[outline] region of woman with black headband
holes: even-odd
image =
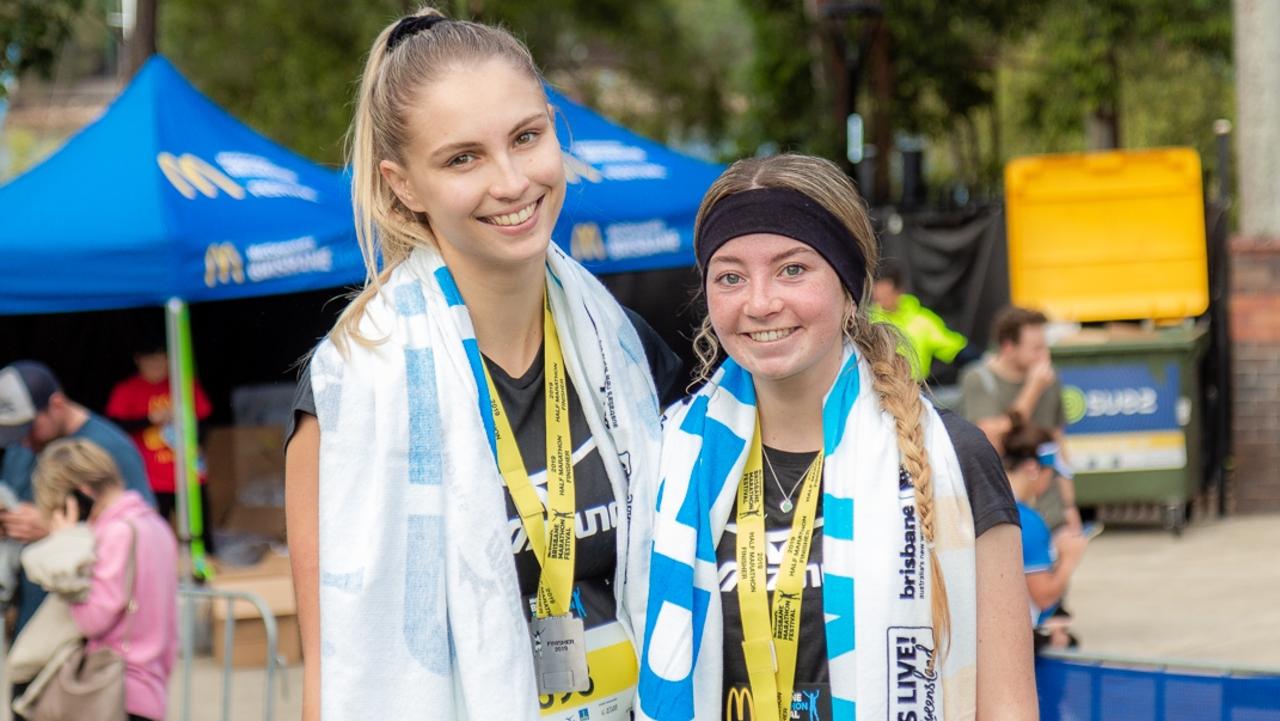
[[[1025,592],[1021,585],[1017,511],[998,459],[980,431],[952,414],[940,414],[923,398],[891,328],[867,321],[868,289],[879,252],[867,215],[853,185],[836,166],[817,158],[788,155],[736,162],[712,185],[699,210],[696,247],[709,314],[695,342],[706,384],[665,419],[656,519],[633,513],[633,529],[653,529],[646,614],[633,622],[644,634],[636,717],[646,719],[821,720],[1034,718],[1036,711]]]
[[[368,270],[368,282],[312,356],[295,405],[298,421],[288,445],[286,506],[304,652],[304,719],[537,719],[543,716],[628,720],[638,667],[623,592],[627,558],[629,484],[654,481],[660,441],[657,388],[679,387],[679,362],[643,322],[625,312],[593,277],[550,242],[566,189],[562,153],[540,75],[526,48],[503,29],[445,18],[429,8],[386,27],[375,42],[364,70],[350,142],[356,228]]]

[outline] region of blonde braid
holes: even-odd
[[[929,554],[930,578],[933,589],[931,601],[932,624],[934,628],[936,649],[928,667],[931,673],[945,655],[950,643],[950,616],[947,589],[935,547],[936,532],[935,528],[933,474],[925,444],[923,419],[925,411],[918,385],[913,379],[909,361],[899,353],[900,333],[892,325],[870,322],[863,313],[855,313],[850,321],[850,335],[861,351],[874,376],[873,387],[880,398],[882,407],[893,416],[902,466],[912,479],[921,532]]]

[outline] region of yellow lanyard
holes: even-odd
[[[575,492],[569,417],[567,378],[557,331],[548,302],[544,295],[544,347],[547,502],[546,510],[550,517],[550,529],[545,526],[543,505],[537,495],[524,463],[513,431],[487,367],[485,373],[493,414],[499,469],[516,507],[536,558],[542,568],[537,593],[537,616],[543,617],[567,614],[573,586],[575,546]]]
[[[753,698],[763,721],[785,721],[790,718],[800,626],[801,605],[821,483],[823,456],[821,450],[806,471],[778,575],[771,611],[768,598],[766,565],[767,549],[764,502],[765,489],[762,465],[762,448],[758,420],[738,494],[736,557],[739,571],[738,596],[743,628],[742,646]]]

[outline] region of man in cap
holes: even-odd
[[[11,488],[19,501],[15,506],[0,510],[0,529],[6,537],[28,543],[46,537],[48,529],[40,513],[33,503],[32,477],[38,454],[52,441],[68,437],[85,438],[98,444],[112,456],[122,474],[128,489],[136,491],[154,507],[155,501],[148,482],[142,459],[129,437],[114,424],[73,401],[64,394],[56,377],[48,367],[36,361],[19,360],[0,370],[0,448],[4,451],[0,466],[0,481]],[[34,612],[44,596],[42,588],[23,579],[18,624],[19,630]]]

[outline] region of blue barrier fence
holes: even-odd
[[[1042,721],[1280,721],[1280,670],[1272,672],[1223,668],[1202,668],[1102,658],[1069,657],[1037,657],[1036,671]]]

